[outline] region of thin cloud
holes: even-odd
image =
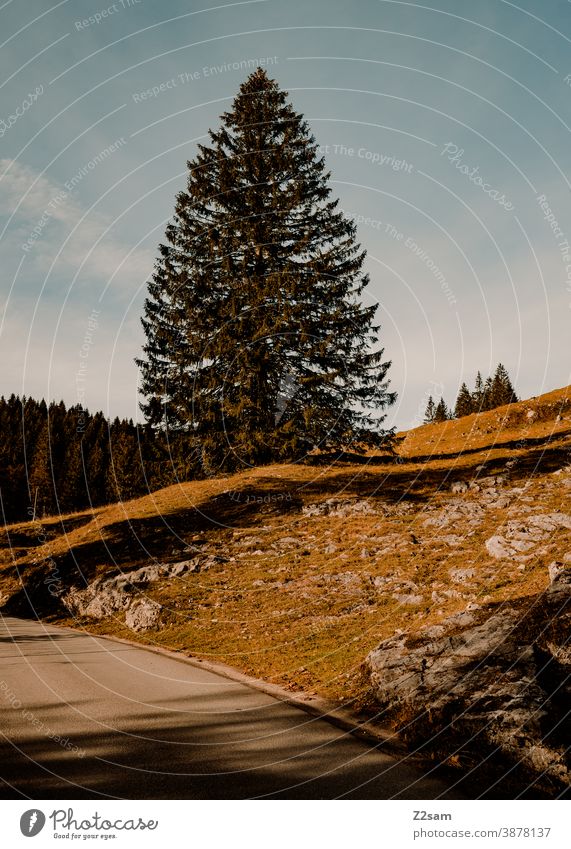
[[[151,251],[139,248],[133,249],[116,235],[116,226],[110,217],[84,207],[73,191],[37,172],[31,167],[9,159],[1,159],[0,164],[0,204],[11,218],[0,244],[0,251],[7,257],[26,255],[26,265],[45,276],[53,266],[52,274],[79,273],[82,281],[108,281],[113,277],[121,284],[142,283],[151,272],[153,265],[153,255]]]

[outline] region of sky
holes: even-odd
[[[178,191],[184,189],[186,165],[255,65],[263,64],[308,121],[330,169],[332,192],[356,223],[371,280],[364,297],[375,304],[392,385],[399,397],[386,422],[403,429],[420,424],[429,394],[454,402],[461,381],[472,385],[478,368],[486,376],[504,362],[521,397],[530,397],[570,383],[571,262],[570,167],[571,81],[571,1],[429,0],[424,4],[391,0],[246,0],[234,4],[199,0],[59,0],[0,0],[0,395],[13,393],[83,404],[91,410],[140,419],[136,359],[144,339],[140,319],[148,280]]]

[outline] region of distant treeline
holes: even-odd
[[[134,497],[181,480],[196,476],[199,466],[195,458],[184,456],[186,452],[181,442],[174,444],[147,427],[116,418],[111,422],[100,412],[92,414],[80,406],[66,407],[63,402],[46,404],[29,398],[13,396],[0,399],[0,495],[4,521],[15,522],[37,516],[70,512]]]
[[[519,400],[517,396],[506,368],[500,363],[497,367],[493,377],[488,377],[485,382],[479,370],[477,374],[474,388],[471,392],[465,382],[461,385],[454,409],[448,408],[443,398],[436,403],[433,398],[429,397],[425,414],[424,423],[440,422],[476,413],[487,411]]]

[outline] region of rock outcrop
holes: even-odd
[[[533,552],[540,543],[551,536],[559,528],[571,529],[571,515],[558,512],[547,514],[533,515],[507,522],[505,531],[502,535],[498,534],[491,537],[485,543],[488,554],[496,559],[511,559],[521,562],[528,560],[533,556]]]
[[[379,511],[369,500],[348,498],[344,499],[336,498],[330,498],[326,500],[307,505],[302,508],[302,515],[307,517],[322,516],[333,516],[339,518],[343,518],[351,516],[368,515],[377,515]]]
[[[368,657],[366,663],[376,701],[409,743],[425,746],[439,756],[448,757],[459,749],[468,759],[475,754],[480,761],[483,753],[500,757],[504,763],[512,764],[528,778],[550,788],[571,784],[571,763],[567,749],[570,734],[571,672],[571,568],[559,567],[551,570],[552,582],[544,593],[509,604],[483,608],[474,605],[434,626],[395,636],[381,643]]]
[[[173,577],[179,577],[187,574],[203,572],[216,563],[224,562],[224,558],[210,554],[200,556],[184,561],[166,564],[156,563],[109,577],[98,578],[83,589],[72,588],[61,600],[70,613],[76,616],[102,619],[127,611],[126,624],[135,631],[145,630],[158,624],[161,606],[147,599],[138,598],[137,593],[150,584]]]
[[[149,599],[136,599],[130,606],[126,614],[125,623],[132,630],[138,632],[150,630],[156,628],[160,623],[160,619],[162,608],[160,604]]]

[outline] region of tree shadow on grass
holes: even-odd
[[[24,528],[5,527],[0,529],[0,550],[6,549],[12,552],[15,557],[21,558],[27,555],[28,551],[41,547],[47,542],[55,539],[62,534],[66,534],[92,521],[93,515],[90,513],[77,516],[69,516],[59,517],[56,521],[54,516],[43,519],[30,519],[30,524]]]
[[[555,445],[571,436],[571,429],[540,437],[531,437],[514,440],[494,441],[480,447],[464,448],[457,451],[408,456],[404,459],[408,463],[424,463],[442,460],[447,460],[499,450],[508,452],[518,450],[524,450],[537,447],[543,449],[536,452],[530,452],[530,456],[544,454],[548,457],[560,454],[570,456],[571,446]]]
[[[197,535],[208,534],[209,545],[223,555],[225,535],[235,530],[249,529],[258,534],[266,523],[300,513],[304,500],[366,498],[378,509],[380,518],[397,505],[407,508],[421,508],[439,492],[448,492],[452,481],[473,481],[484,475],[505,473],[505,457],[488,461],[483,472],[479,469],[480,459],[475,458],[467,464],[452,466],[419,462],[419,468],[411,469],[398,463],[387,466],[386,473],[379,469],[336,461],[323,473],[320,466],[312,479],[299,478],[285,466],[281,477],[260,470],[253,481],[242,481],[239,488],[209,497],[198,503],[175,511],[141,518],[124,519],[102,527],[101,539],[84,543],[43,563],[7,568],[5,575],[19,578],[23,586],[9,601],[4,610],[15,615],[34,618],[64,611],[53,592],[54,564],[62,591],[71,586],[84,587],[104,568],[107,574],[137,568],[150,562],[175,562],[195,556],[197,551],[185,552],[185,548]],[[571,449],[547,439],[518,458],[518,462],[509,472],[510,483],[517,484],[539,473],[553,472],[569,462]],[[506,443],[507,447],[522,447],[520,443]]]

